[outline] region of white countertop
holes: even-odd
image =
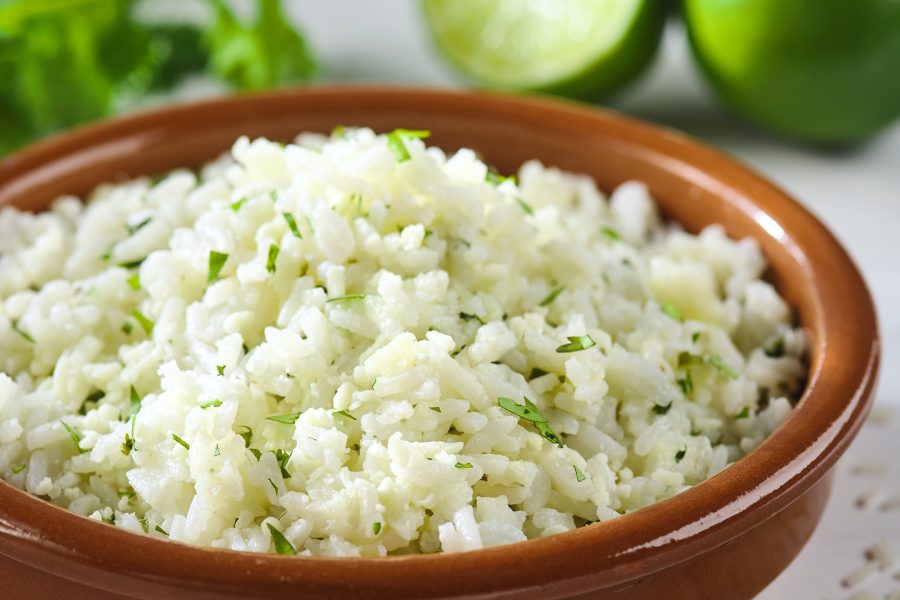
[[[687,132],[747,162],[801,200],[837,234],[861,267],[878,304],[884,351],[876,408],[881,414],[893,410],[892,425],[867,425],[839,465],[834,492],[823,520],[807,546],[787,570],[758,597],[762,600],[844,598],[864,589],[884,595],[900,588],[900,580],[891,577],[900,570],[900,562],[889,572],[876,574],[849,591],[839,581],[863,562],[863,551],[878,540],[891,540],[900,558],[900,511],[882,512],[876,507],[885,498],[900,496],[900,414],[900,269],[900,124],[868,145],[853,152],[823,153],[783,142],[758,133],[731,118],[717,106],[693,67],[681,27],[669,26],[658,60],[648,74],[612,104],[616,109]],[[289,2],[290,10],[305,31],[321,64],[324,81],[399,83],[438,86],[457,86],[461,83],[434,52],[418,11],[418,3],[411,0],[330,0],[326,2]],[[879,476],[854,475],[852,466],[873,462],[891,466],[888,472]],[[874,488],[883,489],[882,499],[872,498],[875,506],[862,511],[854,506],[859,495]]]

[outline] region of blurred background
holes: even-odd
[[[875,573],[852,587],[841,583],[845,576],[864,561],[865,550],[883,539],[900,547],[900,372],[900,240],[900,0],[424,0],[139,0],[0,0],[0,158],[25,144],[65,128],[125,112],[216,95],[290,85],[369,83],[442,87],[475,87],[560,95],[616,110],[690,134],[741,159],[796,196],[836,233],[860,265],[879,304],[885,355],[874,415],[839,466],[835,490],[822,524],[796,562],[760,596],[765,600],[785,598],[900,598],[900,573]]]

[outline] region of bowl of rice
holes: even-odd
[[[228,98],[125,117],[51,138],[0,162],[0,578],[15,597],[73,597],[570,598],[717,597],[752,597],[785,568],[813,532],[829,495],[832,467],[867,415],[879,357],[876,315],[864,281],[841,245],[810,213],[763,178],[728,158],[678,134],[591,107],[517,96],[407,89],[324,88]]]

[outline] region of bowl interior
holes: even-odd
[[[138,537],[82,519],[0,484],[0,517],[17,536],[37,540],[16,552],[34,553],[63,571],[97,561],[139,578],[148,556],[153,558],[155,581],[193,579],[205,585],[237,586],[258,591],[303,582],[306,590],[334,593],[344,581],[366,581],[371,590],[405,595],[412,570],[421,595],[439,595],[449,579],[474,593],[514,590],[547,583],[590,579],[593,587],[617,584],[722,544],[780,510],[816,481],[846,447],[864,416],[877,364],[878,344],[874,310],[862,279],[843,249],[815,218],[775,187],[737,163],[682,136],[609,113],[568,104],[503,96],[445,92],[353,88],[288,92],[242,97],[168,109],[101,124],[50,140],[0,163],[0,203],[41,211],[59,194],[85,195],[99,183],[202,164],[227,149],[240,134],[288,141],[301,131],[328,132],[337,125],[366,126],[381,132],[399,127],[431,130],[430,142],[447,150],[471,146],[502,173],[514,172],[528,158],[593,177],[605,192],[632,178],[646,183],[666,214],[694,232],[711,223],[722,223],[730,236],[756,238],[770,263],[772,281],[797,311],[798,319],[812,337],[808,390],[789,420],[753,453],[719,475],[678,496],[631,515],[555,537],[469,553],[389,559],[284,559],[193,548]],[[40,539],[65,540],[66,558],[60,558]],[[12,546],[0,539],[0,553]],[[143,560],[127,556],[144,552]]]

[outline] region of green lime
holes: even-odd
[[[438,47],[452,63],[469,76],[490,88],[550,92],[575,97],[596,98],[613,90],[638,75],[654,56],[664,24],[668,5],[660,0],[423,0],[424,13]]]
[[[695,54],[717,93],[736,111],[776,132],[812,142],[837,143],[857,142],[872,135],[900,116],[900,0],[684,0],[684,15]]]

